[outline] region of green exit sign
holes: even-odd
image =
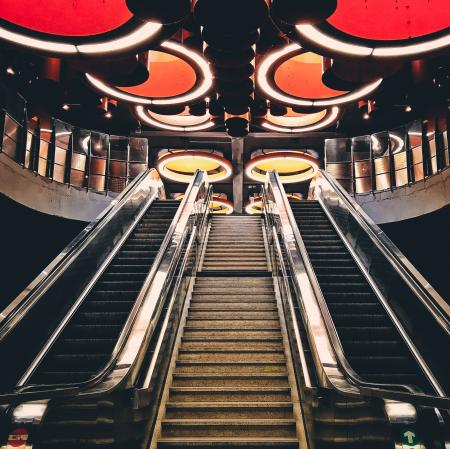
[[[403,445],[410,446],[415,446],[420,443],[417,435],[416,432],[410,429],[407,429],[402,432],[402,441]]]

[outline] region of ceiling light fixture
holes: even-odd
[[[303,182],[312,178],[318,172],[319,165],[317,160],[306,152],[298,151],[272,151],[252,158],[246,165],[245,170],[247,176],[251,179],[258,182],[265,182],[267,172],[272,171],[277,171],[281,181],[283,184]]]
[[[16,74],[15,70],[11,67],[7,67],[6,72],[8,75],[13,76]]]
[[[359,88],[344,94],[331,98],[313,99],[303,98],[284,93],[273,81],[274,72],[279,65],[286,60],[298,54],[302,54],[305,50],[299,45],[295,43],[286,46],[270,54],[262,60],[258,68],[256,78],[259,88],[270,98],[278,102],[285,104],[307,107],[325,107],[349,103],[364,97],[373,92],[377,89],[384,79],[380,78],[371,83],[364,85]]]
[[[157,98],[145,97],[127,93],[113,86],[107,84],[86,72],[86,78],[96,89],[110,97],[131,103],[143,105],[169,105],[186,104],[203,97],[211,90],[213,82],[212,73],[206,60],[199,54],[187,48],[176,42],[170,41],[166,41],[161,44],[161,48],[168,50],[168,52],[188,61],[194,65],[200,74],[201,81],[195,88],[182,95],[178,95],[173,97]]]

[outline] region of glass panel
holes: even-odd
[[[408,184],[408,174],[407,165],[408,163],[406,149],[406,128],[403,127],[396,129],[389,132],[389,136],[391,148],[391,152],[393,156],[394,167],[395,173],[395,183],[397,187],[403,186]]]
[[[39,145],[39,156],[38,171],[39,175],[44,176],[46,176],[47,162],[49,146],[49,142],[45,140],[41,139],[40,138]]]
[[[126,187],[126,178],[122,178],[110,177],[109,180],[108,186],[108,190],[119,193]]]
[[[17,161],[18,155],[18,143],[7,135],[5,133],[3,137],[2,147],[2,151],[12,159]]]
[[[130,179],[134,179],[138,174],[146,170],[147,168],[147,163],[130,163],[129,166],[129,177]]]
[[[325,151],[326,171],[333,175],[338,182],[350,193],[353,193],[352,170],[351,142],[350,139],[344,138],[340,138],[336,139],[325,139]]]
[[[31,160],[31,154],[34,136],[33,132],[28,131],[27,133],[26,140],[26,148],[24,165],[26,169],[27,168],[31,169],[32,167],[30,166]]]
[[[68,157],[73,127],[68,124],[59,120],[54,120],[53,124],[55,131],[55,152],[53,172],[53,179],[59,182],[64,183],[65,179],[65,174],[66,164]]]
[[[7,114],[5,114],[4,127],[4,133],[8,136],[13,140],[17,142],[19,139],[20,125]]]
[[[359,136],[351,139],[351,145],[353,156],[355,174],[354,172],[355,180],[355,185],[356,193],[363,193],[370,192],[372,189],[370,156],[371,148],[371,136]]]
[[[126,162],[124,161],[110,160],[109,167],[109,176],[112,177],[126,177],[127,175],[127,169]]]
[[[385,190],[391,188],[390,175],[390,166],[389,151],[390,139],[388,131],[383,131],[371,135],[372,149],[374,161],[375,181],[376,190]]]
[[[110,136],[110,159],[113,160],[127,161],[128,151],[128,138],[117,136]]]
[[[411,151],[411,155],[412,159],[414,180],[418,181],[424,178],[423,159],[422,134],[422,125],[420,121],[416,120],[408,125],[408,131],[407,129],[409,143],[409,147]]]
[[[81,188],[86,186],[86,174],[87,158],[89,153],[91,137],[89,130],[74,128],[73,131],[73,149],[71,165],[70,181],[71,185]]]
[[[130,153],[130,161],[135,162],[141,162],[148,163],[148,140],[145,138],[140,138],[132,137],[129,139]]]
[[[448,167],[450,164],[449,150],[448,131],[446,130],[445,129],[442,133],[443,146],[444,148],[445,165]]]

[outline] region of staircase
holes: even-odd
[[[274,447],[278,449],[299,449],[294,408],[279,317],[272,278],[267,266],[261,218],[232,216],[228,217],[213,217],[202,269],[197,276],[175,364],[157,443],[157,449],[211,448],[222,449],[234,447]]]

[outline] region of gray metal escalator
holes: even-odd
[[[450,442],[448,358],[442,356],[442,349],[450,344],[450,311],[447,305],[382,232],[327,173],[320,171],[312,183],[307,201],[289,201],[277,174],[270,173],[263,191],[264,212],[272,256],[272,264],[277,274],[288,321],[288,328],[305,415],[310,418],[305,425],[315,436],[312,444],[318,448],[398,447],[410,440],[429,448],[445,448]]]
[[[290,205],[315,273],[341,342],[348,361],[353,368],[362,378],[374,383],[397,384],[409,384],[417,386],[427,393],[431,392],[432,388],[389,317],[386,311],[328,218],[318,201],[290,201]]]
[[[128,238],[99,278],[88,295],[71,319],[29,380],[33,384],[58,384],[77,383],[86,381],[101,369],[108,361],[115,345],[153,263],[172,220],[180,203],[174,200],[157,200],[152,203]]]

